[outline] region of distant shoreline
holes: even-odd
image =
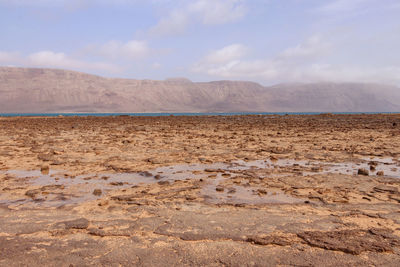
[[[400,114],[400,110],[399,112],[226,112],[218,113],[220,112],[205,113],[201,112],[197,113],[193,112],[189,113],[162,113],[164,112],[156,113],[98,113],[92,112],[72,113],[0,113],[0,117],[59,117],[57,116],[71,117],[75,116],[82,117],[90,116],[95,117],[123,116],[146,117],[174,116],[229,116],[252,115],[322,115],[326,114],[339,115],[361,115],[392,114]]]

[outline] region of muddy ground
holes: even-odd
[[[122,266],[134,265],[155,266],[207,265],[212,266],[358,266],[363,265],[398,266],[400,259],[400,115],[326,115],[255,116],[143,117],[116,116],[111,117],[0,118],[0,266]]]

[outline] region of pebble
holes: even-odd
[[[365,169],[361,168],[360,170],[359,168],[357,174],[360,175],[368,176],[369,175],[369,171]]]
[[[93,195],[98,196],[102,195],[102,190],[100,189],[94,189],[93,194]]]
[[[49,172],[49,166],[47,165],[42,165],[40,169],[40,171],[44,174],[48,174]]]
[[[220,186],[218,186],[217,188],[216,186],[216,191],[221,192],[225,191],[224,190],[224,188]]]

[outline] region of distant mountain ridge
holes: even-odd
[[[73,71],[53,69],[0,67],[0,113],[26,112],[30,113],[65,112],[396,112],[400,111],[400,88],[386,85],[361,83],[323,83],[301,84],[281,84],[266,87],[254,82],[238,81],[193,82],[183,78],[168,79],[163,81],[107,78]]]

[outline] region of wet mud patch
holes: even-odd
[[[382,174],[388,178],[400,178],[400,171],[397,159],[387,158],[368,158],[360,159],[355,162],[333,163],[310,160],[274,159],[247,161],[242,160],[225,163],[199,164],[181,164],[157,168],[150,170],[127,173],[105,173],[89,174],[73,176],[64,171],[48,169],[26,171],[22,170],[11,170],[1,173],[7,177],[8,184],[15,188],[26,189],[20,197],[7,195],[7,190],[2,189],[4,193],[0,197],[0,203],[18,206],[27,204],[35,206],[51,206],[56,207],[64,205],[75,204],[102,198],[113,191],[126,189],[141,185],[164,184],[173,184],[177,181],[204,181],[200,193],[206,203],[213,204],[244,204],[256,205],[272,203],[277,204],[292,204],[303,203],[309,200],[296,193],[300,190],[282,190],[282,183],[276,188],[270,188],[270,184],[265,184],[265,179],[279,178],[291,176],[300,177],[308,177],[327,174],[342,174],[356,176],[360,169],[368,170],[368,174]],[[395,193],[389,197],[394,200],[398,199]],[[188,200],[197,198],[191,196]]]

